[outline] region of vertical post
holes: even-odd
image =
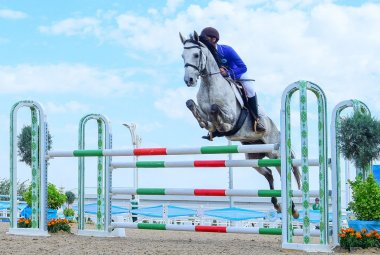
[[[37,116],[37,112],[35,108],[31,106],[31,117],[32,121],[31,128],[31,157],[32,179],[31,183],[32,187],[32,213],[31,220],[32,228],[38,228],[39,222],[39,211],[38,206],[40,196],[39,193],[40,187],[39,183],[40,179],[39,158],[39,147],[38,126],[39,125]]]
[[[302,183],[302,206],[304,211],[303,226],[303,237],[305,245],[310,243],[310,206],[309,199],[310,201],[309,194],[309,174],[308,159],[309,155],[308,148],[308,136],[307,113],[307,84],[305,81],[301,81],[299,87],[300,105],[299,103],[300,111],[300,115],[301,149],[301,161]]]
[[[329,232],[328,228],[329,224],[328,213],[328,203],[329,199],[328,186],[328,166],[327,135],[327,108],[326,97],[323,91],[320,87],[315,84],[311,84],[309,89],[314,93],[317,98],[318,108],[318,133],[319,155],[319,194],[321,206],[320,211],[320,245],[328,245]]]
[[[282,219],[282,241],[283,245],[288,244],[293,242],[293,238],[292,213],[292,199],[291,201],[292,193],[292,184],[291,186],[292,174],[291,141],[291,114],[290,107],[291,97],[298,87],[293,84],[287,87],[284,92],[282,96],[281,113],[281,185],[282,189],[281,193],[282,199],[283,216]]]
[[[104,201],[103,196],[103,174],[104,176],[103,170],[104,172],[103,165],[103,157],[99,155],[98,159],[97,170],[97,224],[96,226],[97,230],[101,230],[104,226],[103,225],[103,214],[104,210],[103,205]],[[102,122],[99,118],[97,121],[98,127],[98,149],[101,150],[103,149],[103,127]]]
[[[136,124],[134,123],[129,124],[127,123],[123,123],[123,125],[129,129],[131,137],[132,144],[134,149],[138,148],[141,143],[141,139],[136,132]],[[138,188],[138,170],[139,169],[135,168],[133,170],[133,186],[134,188]],[[138,156],[135,156],[133,157],[134,163],[138,161]]]
[[[234,184],[233,179],[233,167],[229,167],[229,189],[231,189],[231,191],[234,187],[233,182]],[[230,207],[234,207],[234,205],[233,196],[229,196]],[[232,155],[230,152],[228,155],[228,160],[232,160]],[[232,141],[228,140],[228,146],[231,146],[231,142]]]
[[[331,154],[332,176],[332,196],[333,228],[333,246],[339,245],[339,239],[338,234],[341,227],[341,214],[342,216],[341,207],[341,179],[340,172],[341,174],[340,159],[340,153],[338,145],[337,135],[337,131],[340,126],[340,115],[343,110],[349,107],[353,107],[354,109],[359,111],[365,114],[370,114],[370,110],[363,102],[356,100],[346,100],[341,102],[335,106],[332,113],[331,128]]]

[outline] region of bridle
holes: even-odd
[[[184,41],[184,45],[188,42],[195,44],[196,45],[190,46],[184,46],[184,49],[191,49],[195,48],[199,49],[199,61],[198,66],[188,63],[185,63],[184,67],[191,67],[198,71],[198,75],[202,77],[214,75],[220,73],[220,71],[213,73],[207,73],[206,65],[205,63],[203,68],[202,64],[207,62],[207,56],[203,53],[202,48],[203,47],[205,47],[198,41],[191,39],[187,39],[189,40]]]

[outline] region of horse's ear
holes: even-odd
[[[199,37],[196,31],[194,31],[194,37],[195,41],[199,41]]]
[[[182,43],[184,44],[185,42],[185,40],[181,33],[179,31],[179,35]]]

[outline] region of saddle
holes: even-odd
[[[233,80],[233,79],[229,77],[225,77],[226,80],[228,81],[234,92],[235,96],[239,103],[241,107],[241,108],[245,108],[249,109],[247,97],[246,93],[243,86],[240,81]]]

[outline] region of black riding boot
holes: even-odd
[[[253,97],[248,98],[248,107],[251,114],[253,118],[253,130],[256,132],[262,132],[266,131],[266,130],[262,122],[260,122],[258,112],[257,95],[256,95]]]

